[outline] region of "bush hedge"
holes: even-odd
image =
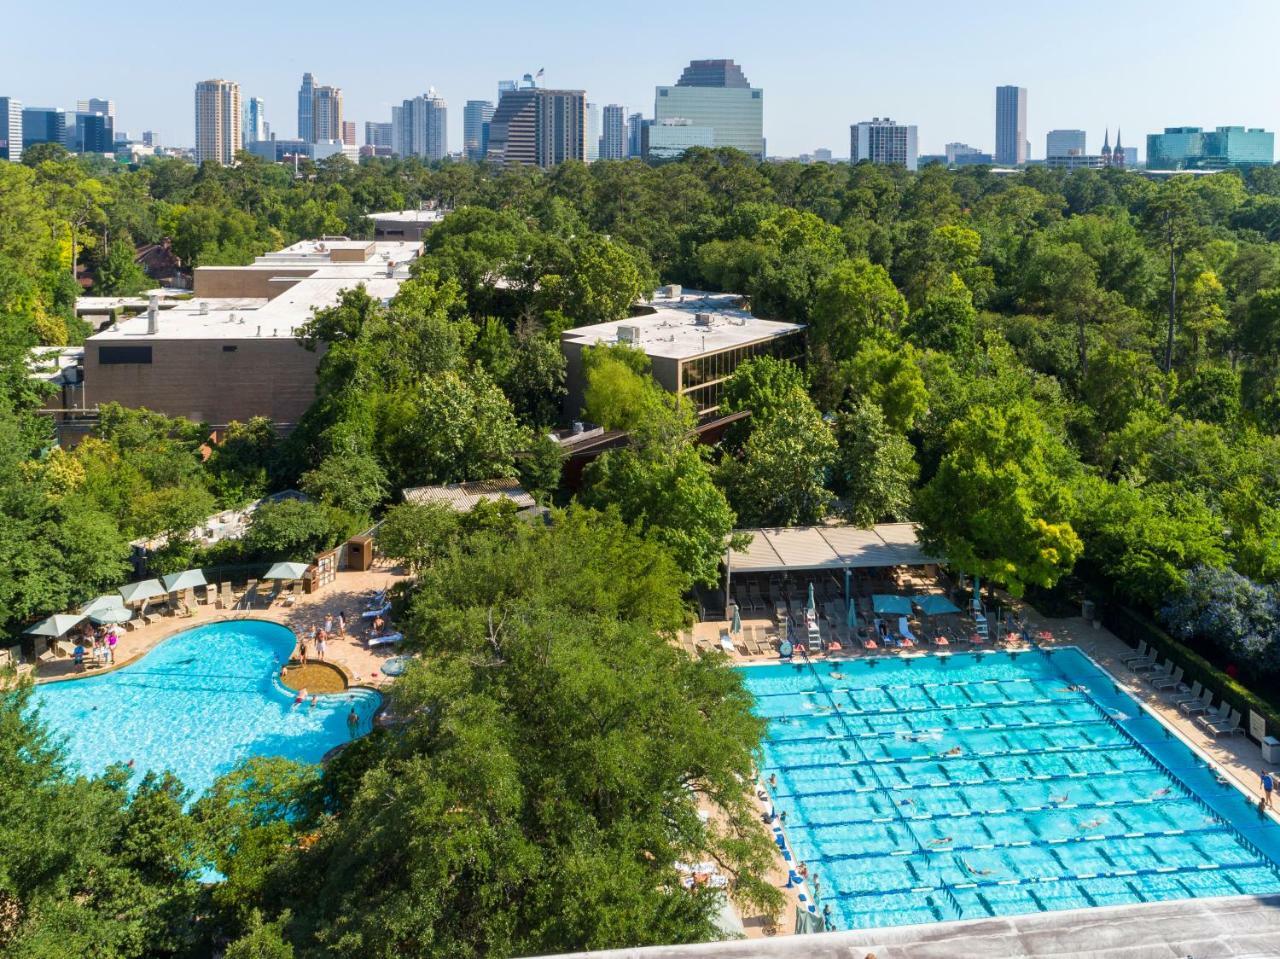
[[[1274,704],[1257,695],[1195,652],[1175,639],[1154,623],[1135,611],[1115,602],[1107,602],[1102,609],[1102,623],[1115,635],[1135,648],[1143,641],[1184,669],[1184,682],[1189,684],[1197,681],[1215,692],[1217,699],[1240,711],[1245,735],[1254,740],[1249,727],[1249,711],[1253,710],[1266,719],[1268,735],[1280,730],[1280,712]]]

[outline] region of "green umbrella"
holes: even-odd
[[[890,594],[873,594],[873,608],[876,614],[888,615],[909,616],[911,612],[911,601],[906,597]]]
[[[134,615],[133,611],[122,606],[101,607],[88,614],[88,618],[97,625],[116,624],[130,621]]]
[[[808,585],[808,594],[807,609],[812,612],[816,612],[815,592],[813,583],[811,581]]]
[[[74,614],[65,613],[52,615],[23,631],[29,635],[41,636],[57,638],[63,635],[86,618],[82,613]]]
[[[924,616],[951,615],[961,613],[959,608],[944,596],[933,594],[925,594],[914,597],[915,604]]]
[[[271,566],[263,578],[279,580],[297,580],[302,578],[309,567],[308,563],[288,562],[278,562]]]
[[[739,607],[734,603],[733,610],[732,620],[730,628],[730,632],[736,634],[740,633],[742,631],[742,627]]]
[[[207,581],[201,569],[191,569],[182,572],[166,575],[163,579],[163,586],[167,592],[175,592],[207,585]]]
[[[153,598],[167,595],[167,591],[161,582],[155,578],[120,587],[119,593],[124,603],[132,603],[141,602]]]
[[[122,607],[122,601],[119,594],[103,594],[86,603],[80,608],[80,612],[86,615],[91,615],[100,610],[117,609]]]

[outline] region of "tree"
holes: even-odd
[[[458,529],[459,523],[458,513],[443,504],[425,504],[406,502],[390,507],[377,531],[378,547],[383,554],[406,565],[411,572],[417,573],[427,568],[445,554]]]
[[[1013,403],[1006,407],[975,407],[948,432],[949,451],[943,456],[936,475],[918,492],[917,507],[924,545],[954,567],[1003,584],[1013,596],[1021,596],[1028,584],[1049,587],[1072,568],[1083,547],[1070,522],[1075,503],[1068,481],[1069,457],[1061,442],[1048,431],[1028,403]]]
[[[1234,422],[1241,412],[1241,392],[1240,377],[1231,370],[1218,367],[1202,368],[1178,387],[1172,406],[1186,418],[1227,426]]]
[[[918,346],[962,355],[973,348],[975,339],[976,312],[972,294],[961,278],[956,273],[951,273],[943,288],[931,291],[926,296],[922,308],[911,315],[906,334]]]
[[[825,516],[833,495],[825,486],[826,474],[836,454],[836,443],[830,428],[804,392],[795,389],[782,400],[768,420],[752,432],[739,457],[726,456],[720,465],[719,478],[742,524],[748,526],[790,526],[816,523]]]
[[[299,483],[302,491],[326,504],[356,515],[366,516],[387,497],[388,483],[386,474],[376,459],[367,453],[333,454],[327,457],[314,469],[303,474]]]
[[[306,500],[285,499],[262,504],[253,514],[244,541],[246,552],[263,560],[274,561],[310,561],[315,554],[330,549],[345,535],[349,535],[356,531],[343,525],[346,519],[329,507]]]
[[[750,413],[750,420],[739,428],[739,424],[734,424],[728,438],[731,446],[739,447],[750,430],[759,428],[769,421],[778,409],[796,390],[805,391],[807,384],[803,371],[793,363],[768,356],[750,358],[739,365],[724,385],[720,406],[721,415],[745,411]]]
[[[591,347],[583,352],[583,366],[586,383],[584,391],[583,415],[590,421],[608,429],[655,431],[665,427],[677,436],[693,427],[692,413],[678,397],[663,390],[649,375],[650,361],[641,350],[627,346]]]
[[[1169,301],[1163,367],[1166,376],[1172,370],[1177,314],[1177,292],[1180,257],[1195,240],[1198,232],[1197,201],[1192,191],[1193,187],[1188,177],[1174,177],[1162,185],[1157,193],[1147,205],[1145,216],[1146,228],[1153,238],[1158,237],[1168,253],[1169,287]]]
[[[867,341],[892,342],[907,318],[907,303],[883,267],[861,260],[852,260],[840,264],[829,274],[819,287],[813,311],[812,335],[816,344],[826,349],[832,359],[837,362],[853,358]]]
[[[833,489],[844,501],[843,513],[849,522],[861,527],[869,527],[879,522],[907,520],[910,515],[912,488],[919,471],[910,442],[901,434],[890,429],[879,407],[866,398],[858,398],[837,414],[833,428],[838,448],[832,471]]]
[[[133,244],[130,238],[126,235],[117,237],[109,246],[104,256],[97,266],[94,291],[98,295],[128,296],[136,294],[148,289],[154,285],[150,279],[136,261]]]
[[[839,372],[844,381],[846,394],[869,399],[880,407],[890,428],[899,432],[910,430],[927,411],[930,397],[921,368],[922,354],[907,343],[895,348],[868,343],[848,362],[842,365]]]

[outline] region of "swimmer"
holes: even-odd
[[[350,711],[347,717],[347,725],[349,730],[349,734],[354,738],[360,722],[358,714],[354,706]]]
[[[1081,824],[1081,829],[1095,829],[1102,825],[1105,821],[1105,817],[1100,817],[1088,821]]]
[[[771,789],[776,788],[777,784],[777,779],[776,774],[771,773],[768,780],[768,784]]]
[[[135,768],[136,764],[136,759],[130,759],[127,763],[127,768],[131,769]]]
[[[314,694],[311,697],[309,706],[314,709],[318,703],[318,695]]]
[[[908,797],[900,800],[899,805],[904,806],[914,806],[914,800]]]
[[[942,755],[948,757],[952,757],[961,755],[963,751],[960,746],[955,746],[943,753]]]
[[[307,689],[303,688],[298,691],[293,702],[295,706],[299,705],[306,699],[307,693]]]
[[[930,840],[930,845],[939,846],[949,844],[953,842],[953,837],[949,836],[944,837],[937,837]]]
[[[831,678],[837,680],[842,680],[846,678],[844,674],[838,671],[833,671],[829,674]]]
[[[1171,787],[1163,787],[1154,791],[1150,794],[1150,798],[1157,798],[1170,795],[1171,791]]]
[[[965,870],[971,874],[977,876],[988,876],[992,875],[994,871],[990,869],[978,869],[976,868],[966,860],[960,859],[961,863]]]
[[[786,823],[787,814],[785,810],[783,810],[778,813],[779,822],[785,825]]]
[[[1048,799],[1050,803],[1057,804],[1061,804],[1066,803],[1069,799],[1069,793],[1064,793],[1059,796],[1049,796]]]

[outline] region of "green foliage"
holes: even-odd
[[[818,289],[813,310],[812,343],[836,362],[852,359],[867,343],[892,342],[906,321],[907,303],[883,267],[866,261],[851,260],[836,267]]]
[[[863,397],[878,405],[891,428],[900,431],[910,430],[927,410],[930,397],[921,368],[921,354],[907,343],[894,348],[868,343],[849,361],[842,365],[839,372],[845,383],[846,392],[855,397]]]
[[[391,507],[387,512],[377,533],[378,547],[383,554],[406,565],[411,572],[419,572],[428,567],[445,554],[459,527],[459,516],[450,508],[441,504],[422,504],[406,502]]]
[[[917,503],[923,542],[960,570],[1002,583],[1014,596],[1020,596],[1028,584],[1050,587],[1072,568],[1083,546],[1071,523],[1075,504],[1069,484],[1069,454],[1027,404],[1019,403],[1003,407],[976,407],[950,430],[951,451],[944,456],[937,473],[919,492]]]
[[[833,427],[838,449],[832,471],[833,489],[844,501],[844,515],[847,521],[861,527],[869,527],[879,522],[900,521],[910,518],[913,486],[919,472],[914,456],[914,449],[904,436],[890,428],[878,406],[861,397],[837,413]]]
[[[351,517],[332,507],[311,501],[288,498],[263,504],[254,512],[243,544],[246,554],[268,561],[294,561],[309,562],[316,553],[330,549],[343,539],[356,531]]]
[[[367,515],[386,498],[388,491],[387,477],[378,461],[370,455],[358,452],[349,454],[335,453],[327,457],[314,469],[303,474],[300,481],[301,490],[321,502],[359,516]]]
[[[719,468],[720,480],[743,526],[785,526],[814,524],[825,517],[832,495],[825,485],[827,472],[836,456],[836,441],[829,427],[806,394],[798,388],[783,396],[767,420],[755,428],[738,457],[726,456]]]

